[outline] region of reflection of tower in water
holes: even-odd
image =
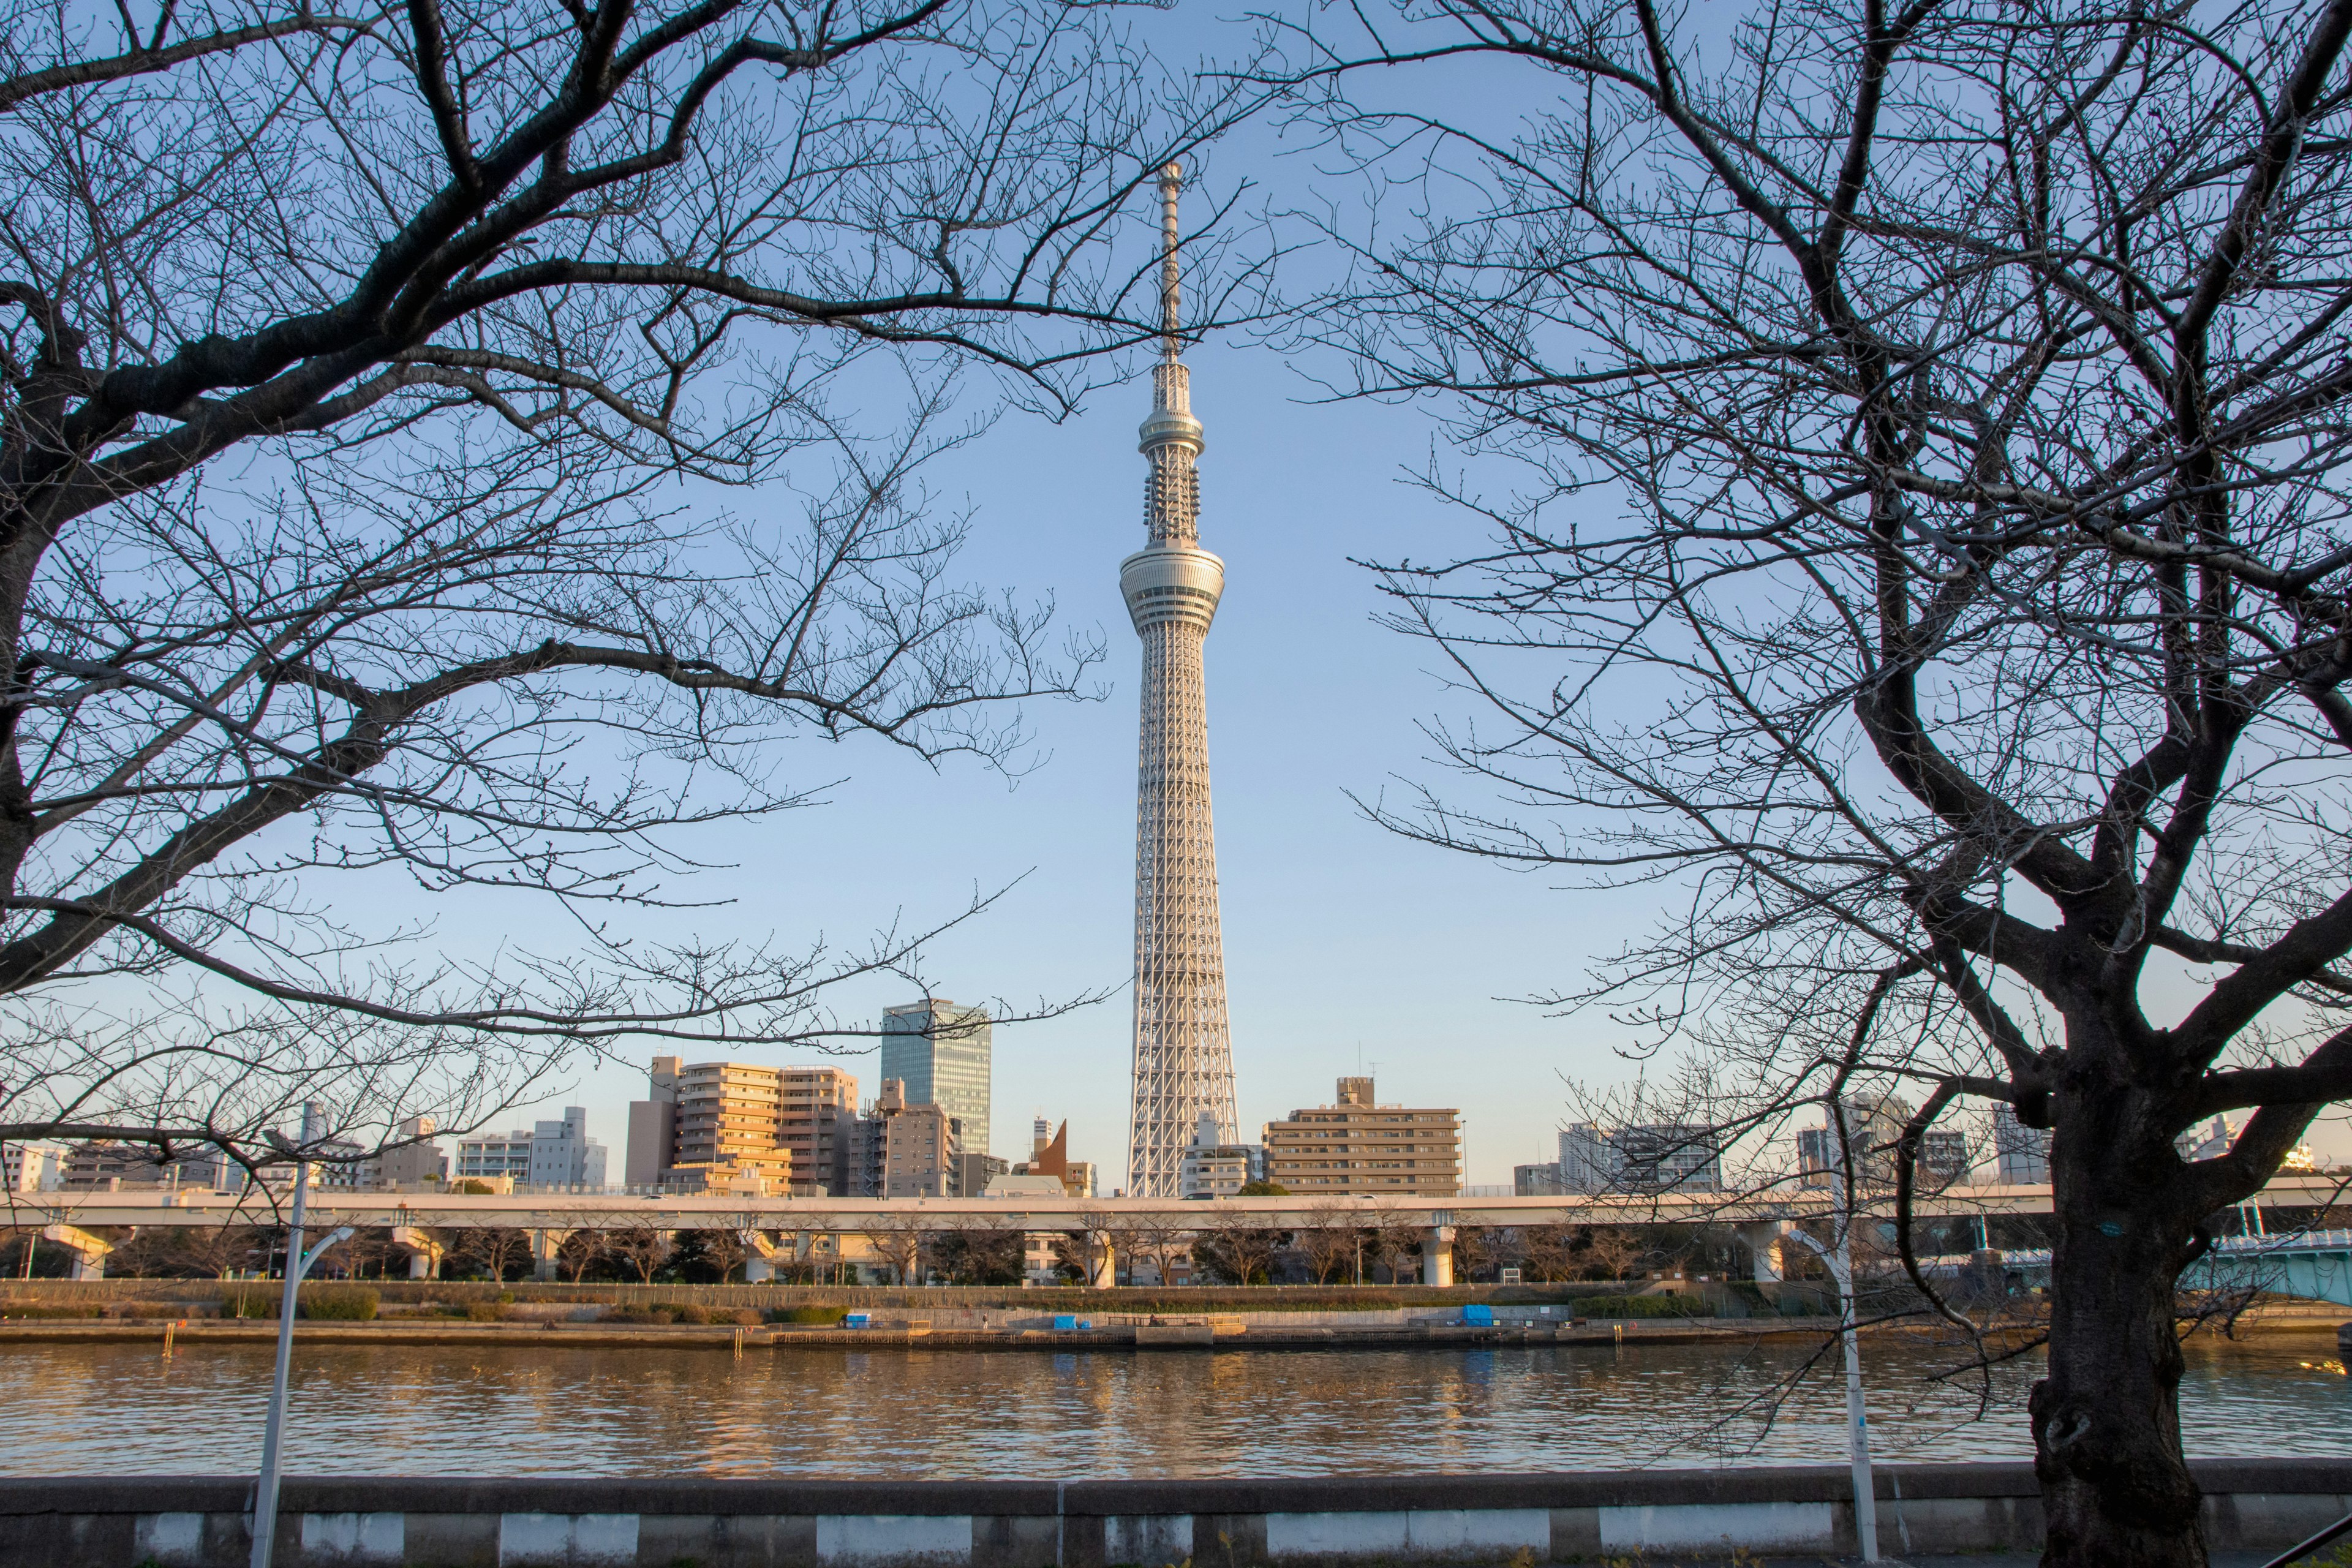
[[[1142,646],[1136,875],[1133,1069],[1128,1192],[1138,1196],[1178,1196],[1181,1156],[1204,1111],[1228,1130],[1238,1125],[1228,1028],[1206,738],[1203,646],[1224,585],[1223,560],[1199,547],[1197,459],[1203,447],[1202,426],[1190,411],[1188,367],[1179,358],[1178,195],[1181,172],[1172,163],[1163,169],[1162,355],[1153,373],[1154,408],[1140,430],[1140,447],[1150,461],[1147,495],[1148,546],[1121,563],[1121,590]]]

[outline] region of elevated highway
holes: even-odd
[[[1392,1226],[1422,1233],[1427,1283],[1451,1284],[1450,1241],[1458,1226],[1724,1225],[1738,1227],[1751,1246],[1759,1279],[1779,1278],[1780,1237],[1794,1224],[1829,1215],[1829,1190],[1791,1185],[1751,1194],[1689,1193],[1429,1199],[1282,1196],[1188,1202],[1135,1198],[1080,1199],[1028,1194],[996,1198],[855,1199],[564,1193],[473,1194],[323,1191],[310,1199],[313,1226],[390,1229],[421,1278],[436,1268],[446,1232],[478,1227],[509,1227],[529,1233],[546,1272],[562,1238],[576,1231],[719,1229],[741,1232],[765,1259],[807,1258],[818,1237],[836,1238],[822,1250],[839,1256],[838,1239],[911,1231],[1000,1230],[1082,1233],[1111,1244],[1123,1234],[1250,1226],[1286,1231],[1348,1225]],[[105,1227],[268,1226],[281,1223],[279,1194],[168,1192],[152,1189],[8,1195],[0,1224],[40,1228],[59,1245]],[[2051,1188],[2039,1184],[1956,1186],[1920,1197],[1917,1217],[1928,1224],[2051,1213]],[[2261,1208],[2323,1208],[2343,1200],[2338,1178],[2293,1173],[2273,1180],[2257,1200]]]

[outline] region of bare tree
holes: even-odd
[[[1350,1271],[1360,1255],[1362,1231],[1355,1205],[1338,1198],[1326,1198],[1309,1205],[1297,1235],[1297,1244],[1318,1284],[1328,1283],[1333,1274]]]
[[[1517,1253],[1524,1259],[1526,1268],[1536,1279],[1547,1282],[1559,1282],[1574,1278],[1578,1269],[1577,1248],[1580,1238],[1579,1227],[1562,1222],[1519,1227],[1516,1237]]]
[[[1621,1226],[1591,1227],[1577,1237],[1576,1257],[1587,1277],[1598,1280],[1622,1281],[1633,1279],[1638,1272],[1637,1266],[1648,1249],[1639,1231]]]
[[[1452,1249],[1456,1279],[1466,1282],[1502,1267],[1509,1250],[1507,1233],[1500,1227],[1479,1225],[1464,1225],[1456,1226]]]
[[[569,1282],[578,1284],[612,1256],[608,1242],[608,1232],[593,1226],[584,1226],[572,1229],[555,1249],[558,1272]]]
[[[876,1256],[893,1274],[895,1283],[903,1286],[920,1283],[920,1266],[926,1258],[926,1217],[913,1214],[886,1214],[877,1215],[861,1232]]]
[[[1435,3],[1370,40],[1299,36],[1302,78],[1331,84],[1321,123],[1367,165],[1425,174],[1425,222],[1340,234],[1369,263],[1310,329],[1352,357],[1348,392],[1442,395],[1468,448],[1523,464],[1517,494],[1432,469],[1427,481],[1481,513],[1484,541],[1387,571],[1398,626],[1437,647],[1479,721],[1433,726],[1462,791],[1376,809],[1398,829],[1471,853],[1672,889],[1670,917],[1559,1004],[1606,997],[1709,1074],[1718,1132],[1779,1141],[1794,1109],[1847,1088],[1917,1096],[1900,1149],[1897,1227],[1906,1249],[1917,1140],[1961,1096],[2009,1103],[2027,1127],[2050,1128],[2057,1225],[2047,1373],[2029,1403],[2053,1563],[2201,1564],[2199,1495],[2179,1450],[2175,1281],[2210,1246],[2206,1217],[2262,1188],[2323,1105],[2352,1094],[2352,904],[2345,827],[2352,752],[2352,551],[2345,502],[2352,153],[2343,58],[2352,5],[2265,0],[2201,13],[2046,5],[1761,5],[1704,41],[1652,2]],[[1347,84],[1440,53],[1559,91],[1547,110],[1501,129],[1353,107]],[[2189,1162],[2174,1147],[2183,1130],[2228,1111],[2249,1113],[2226,1153]]]
[[[936,1251],[939,1266],[950,1283],[961,1285],[990,1285],[1018,1284],[1024,1272],[1026,1246],[1025,1232],[976,1219],[938,1233]]]
[[[1129,1259],[1142,1259],[1151,1263],[1160,1286],[1171,1284],[1174,1266],[1180,1258],[1190,1259],[1192,1231],[1192,1217],[1179,1211],[1152,1211],[1129,1219]]]
[[[445,1233],[455,1238],[449,1251],[465,1268],[480,1269],[494,1282],[505,1281],[510,1275],[528,1268],[531,1261],[530,1237],[526,1230],[515,1226],[484,1225],[469,1226]]]
[[[858,954],[625,930],[627,909],[677,907],[694,861],[670,830],[808,805],[776,743],[864,736],[919,755],[1022,766],[1021,699],[1080,695],[1094,647],[1049,643],[1049,610],[963,584],[951,563],[965,524],[930,515],[917,469],[1008,398],[1062,411],[1154,333],[1156,244],[1134,194],[1251,105],[1258,89],[1154,67],[1103,7],[950,0],[829,4],[410,5],[326,13],[291,0],[84,8],[0,0],[0,1136],[117,1134],[250,1149],[322,1079],[365,1082],[380,1098],[326,1095],[336,1137],[430,1110],[452,1131],[521,1098],[569,1050],[627,1036],[823,1044],[828,981],[908,967],[920,934],[892,931]],[[449,954],[342,890],[385,870],[435,893],[520,890],[558,900],[572,945]],[[1188,243],[1205,323],[1244,310],[1213,244]],[[758,485],[741,517],[717,510],[718,487]]]
[[[604,1233],[604,1253],[621,1268],[635,1275],[640,1283],[650,1284],[675,1248],[669,1233],[640,1225],[619,1226]]]
[[[1361,1217],[1365,1238],[1365,1256],[1373,1268],[1386,1272],[1391,1284],[1417,1282],[1405,1278],[1406,1259],[1417,1257],[1423,1237],[1422,1228],[1412,1217],[1387,1205],[1380,1203]]]
[[[1244,1286],[1266,1282],[1286,1238],[1285,1231],[1265,1226],[1259,1217],[1245,1211],[1218,1208],[1192,1234],[1192,1257],[1196,1269],[1212,1275],[1225,1283]]]

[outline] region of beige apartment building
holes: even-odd
[[[962,1150],[963,1121],[935,1104],[905,1104],[903,1083],[886,1079],[877,1113],[884,1118],[880,1195],[888,1198],[959,1195],[959,1164]]]
[[[829,1196],[847,1195],[854,1129],[858,1109],[858,1079],[836,1068],[781,1068],[782,1142],[791,1155],[794,1182],[822,1184]]]
[[[686,1065],[677,1057],[653,1058],[648,1100],[632,1103],[626,1178],[631,1186],[661,1185],[698,1190],[785,1192],[789,1188],[839,1190],[856,1116],[856,1079],[835,1068],[772,1068],[733,1061]]]
[[[1264,1126],[1267,1180],[1298,1195],[1381,1195],[1445,1197],[1460,1195],[1462,1144],[1460,1110],[1377,1104],[1372,1078],[1350,1077],[1338,1079],[1338,1104],[1297,1110],[1289,1119]]]

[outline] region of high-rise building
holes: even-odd
[[[1595,1122],[1572,1122],[1562,1128],[1559,1135],[1558,1181],[1560,1191],[1568,1193],[1602,1193],[1616,1187],[1622,1164],[1611,1135]]]
[[[1641,1192],[1718,1190],[1722,1185],[1719,1141],[1705,1127],[1675,1123],[1637,1123],[1612,1129],[1589,1122],[1574,1122],[1560,1130],[1558,1190],[1566,1193]],[[1551,1179],[1531,1175],[1531,1182]]]
[[[458,1139],[452,1179],[456,1182],[506,1179],[517,1184],[528,1183],[533,1131],[526,1128],[501,1133],[482,1133]]]
[[[1992,1120],[1993,1141],[1999,1181],[2005,1185],[2043,1184],[2051,1180],[2049,1154],[2050,1136],[2047,1130],[2027,1127],[2019,1121],[2011,1105],[2002,1102],[1995,1104]]]
[[[1191,413],[1188,368],[1181,362],[1178,202],[1181,170],[1172,162],[1162,170],[1162,354],[1153,372],[1153,410],[1140,429],[1140,447],[1151,464],[1146,497],[1147,547],[1120,563],[1121,591],[1141,645],[1131,1102],[1127,1192],[1138,1197],[1177,1197],[1182,1155],[1204,1110],[1226,1127],[1237,1126],[1216,874],[1206,729],[1203,648],[1223,587],[1223,563],[1199,546],[1197,460],[1203,447],[1202,427]]]
[[[936,1105],[963,1123],[966,1152],[988,1153],[993,1027],[984,1008],[961,1006],[941,997],[886,1008],[878,1066],[881,1078],[901,1081],[907,1105]]]
[[[360,1185],[366,1187],[402,1190],[447,1180],[450,1167],[449,1156],[433,1136],[436,1129],[436,1119],[428,1115],[404,1120],[395,1129],[394,1138],[411,1140],[362,1163],[360,1169]]]
[[[1619,1187],[1633,1192],[1712,1191],[1722,1188],[1719,1136],[1710,1128],[1685,1124],[1643,1122],[1617,1130],[1612,1140],[1620,1160]]]
[[[1296,1110],[1290,1119],[1265,1125],[1265,1179],[1297,1195],[1354,1194],[1454,1197],[1461,1187],[1461,1128],[1458,1110],[1379,1106],[1369,1077],[1339,1079],[1338,1104]]]
[[[856,1079],[833,1068],[780,1068],[734,1061],[683,1065],[679,1058],[663,1056],[651,1060],[648,1099],[632,1103],[625,1182],[631,1187],[743,1193],[835,1191],[847,1153],[842,1124],[853,1116]]]
[[[653,1057],[649,1068],[649,1090],[647,1100],[630,1102],[623,1181],[630,1190],[641,1190],[659,1186],[663,1172],[675,1162],[677,1083],[683,1059],[676,1056]]]
[[[1513,1194],[1517,1196],[1542,1196],[1563,1195],[1570,1190],[1563,1185],[1562,1165],[1558,1162],[1517,1165],[1514,1167]]]
[[[856,1119],[858,1081],[855,1075],[835,1068],[788,1068],[782,1069],[781,1089],[782,1142],[792,1155],[795,1184],[821,1183],[827,1195],[847,1195],[850,1179],[851,1128]]]
[[[1901,1097],[1861,1093],[1845,1101],[1844,1113],[1851,1154],[1859,1179],[1866,1187],[1890,1189],[1896,1185],[1900,1140],[1915,1109]],[[1919,1184],[1939,1189],[1964,1180],[1974,1159],[1965,1134],[1954,1129],[1931,1129],[1922,1135],[1917,1156]],[[1809,1187],[1832,1185],[1842,1163],[1838,1140],[1827,1123],[1798,1131],[1799,1183]]]
[[[527,1180],[533,1188],[581,1187],[602,1189],[605,1180],[606,1152],[601,1142],[587,1134],[585,1108],[566,1108],[561,1120],[544,1120],[535,1122],[531,1137]]]
[[[963,1121],[938,1105],[907,1103],[887,1118],[883,1132],[884,1170],[880,1195],[887,1198],[961,1196]],[[886,1099],[891,1084],[886,1079]]]

